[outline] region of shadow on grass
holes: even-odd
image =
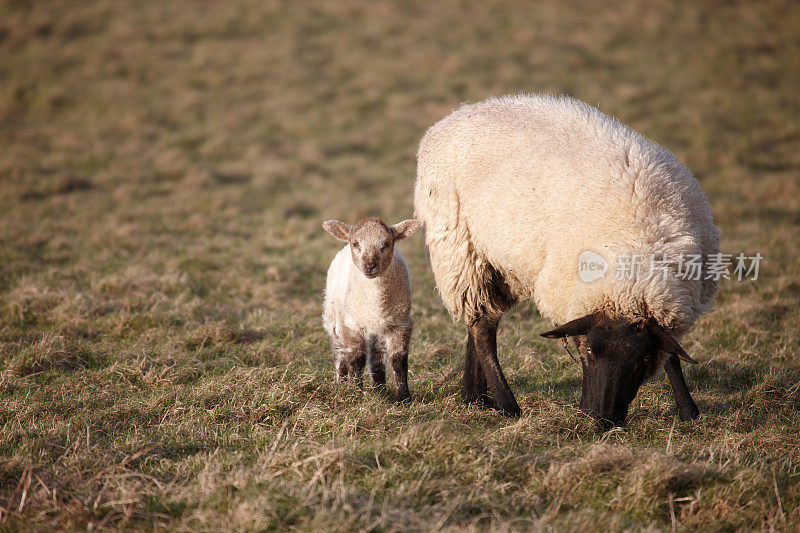
[[[744,317],[743,322],[751,328],[764,331],[779,332],[787,332],[797,328],[797,317],[795,313],[800,303],[800,286],[796,283],[791,283],[783,289],[782,294],[786,301],[777,302],[760,305],[757,308],[747,312]],[[796,223],[800,226],[800,214]]]
[[[784,368],[777,372],[763,367],[763,363],[744,361],[731,362],[723,361],[712,361],[703,365],[692,373],[690,380],[707,397],[699,399],[697,403],[702,413],[706,416],[728,421],[733,417],[737,429],[747,431],[760,427],[773,425],[783,420],[796,417],[800,406],[800,392],[797,387],[800,382],[800,370],[793,368]]]
[[[72,193],[86,191],[93,189],[94,185],[89,181],[83,178],[69,174],[65,174],[60,176],[48,183],[43,187],[36,189],[32,189],[25,191],[20,195],[20,199],[24,201],[34,201],[43,200],[53,196],[66,195]]]
[[[751,388],[764,379],[767,372],[760,364],[755,363],[739,362],[733,363],[717,360],[704,363],[689,373],[689,380],[698,390],[725,393],[744,392]]]
[[[238,330],[232,327],[225,325],[215,325],[198,328],[185,343],[187,350],[195,350],[206,347],[229,344],[249,344],[261,341],[270,334],[265,329],[246,328]]]

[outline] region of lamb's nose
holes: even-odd
[[[378,267],[377,263],[367,264],[367,268],[370,274],[374,273],[377,271]]]

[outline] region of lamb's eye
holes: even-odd
[[[385,249],[389,247],[389,243],[387,242],[386,241],[383,245],[383,249]]]
[[[360,247],[358,242],[356,240],[353,244],[353,246],[354,248],[359,249]]]

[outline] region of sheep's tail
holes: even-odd
[[[414,198],[415,216],[424,226],[425,242],[436,284],[446,307],[454,320],[464,319],[468,324],[481,316],[498,318],[514,304],[501,276],[483,256],[475,249],[465,217],[461,216],[459,197],[455,185],[455,177],[421,155],[418,158],[418,172]]]

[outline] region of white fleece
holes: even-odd
[[[328,270],[323,308],[323,325],[328,333],[337,338],[342,336],[343,326],[350,331],[360,333],[363,338],[368,338],[372,335],[380,336],[399,327],[412,327],[412,321],[410,317],[411,303],[411,287],[408,267],[399,249],[395,247],[392,262],[382,274],[373,279],[369,279],[356,268],[351,257],[350,245],[346,245],[334,258]]]
[[[455,319],[471,320],[481,313],[500,315],[505,309],[489,283],[495,273],[502,275],[510,295],[517,301],[532,300],[543,315],[560,324],[596,311],[605,311],[614,316],[652,318],[677,336],[684,334],[710,305],[719,288],[714,280],[687,280],[674,277],[681,254],[710,254],[719,252],[719,231],[713,222],[709,205],[696,180],[673,154],[596,109],[572,98],[532,95],[498,97],[459,108],[429,129],[418,150],[418,172],[415,190],[415,217],[424,224],[426,241],[436,282],[445,304]],[[597,253],[609,263],[605,277],[589,284],[578,278],[578,256],[587,249]],[[640,254],[645,258],[637,280],[617,279],[617,256]],[[669,276],[648,276],[650,255],[672,259]]]

